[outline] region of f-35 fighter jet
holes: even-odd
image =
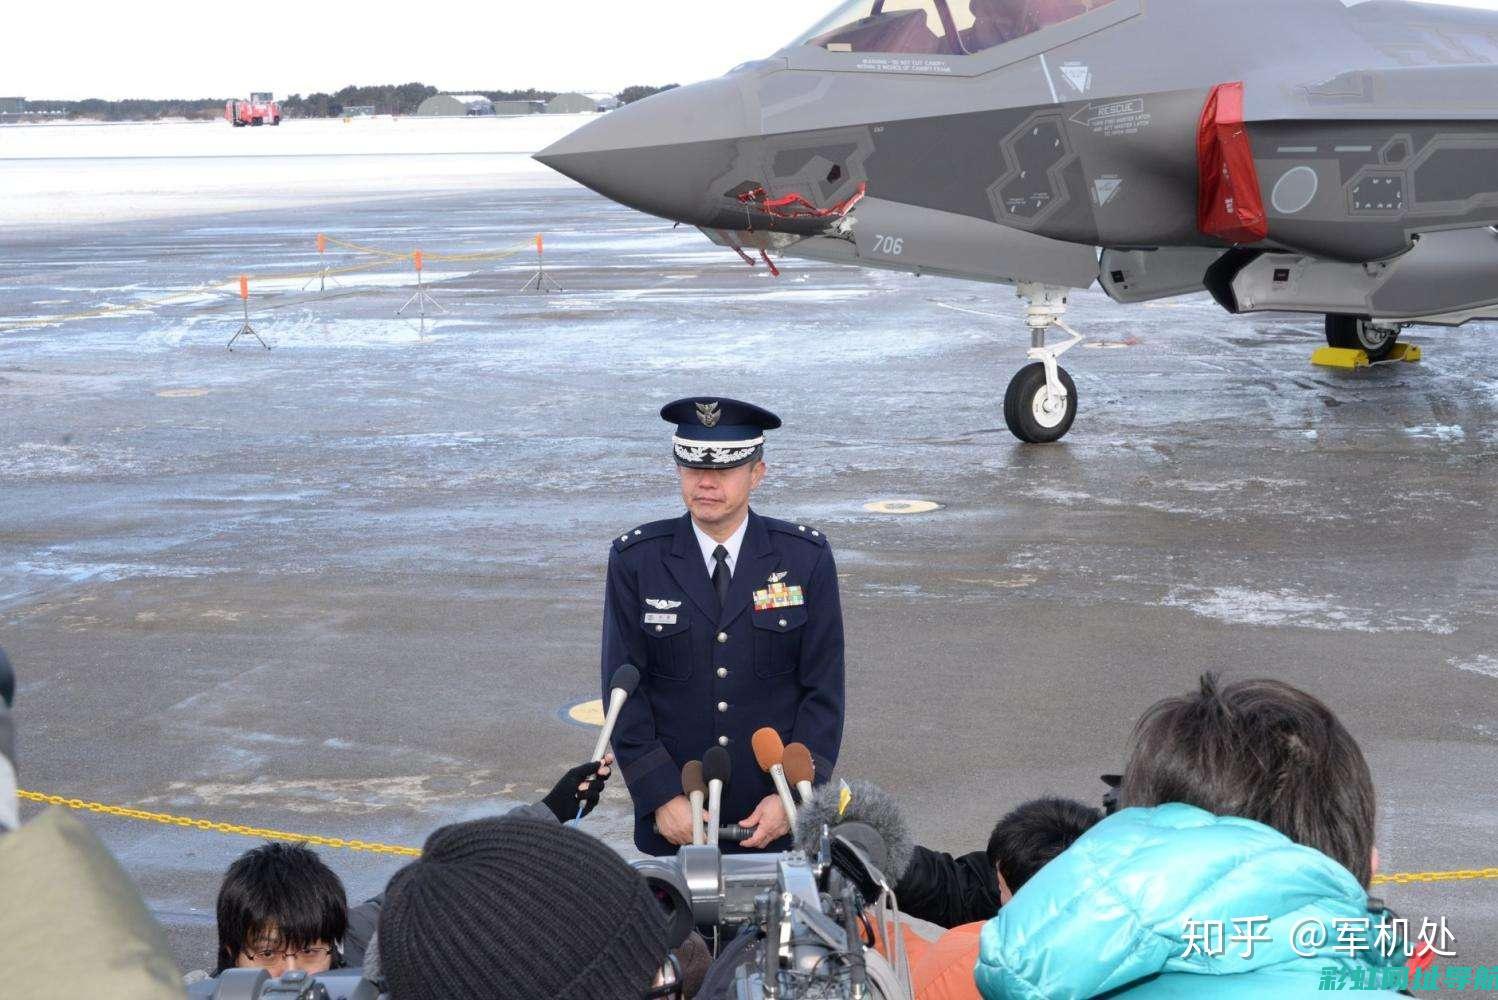
[[[1396,351],[1399,332],[1410,323],[1456,325],[1498,312],[1498,13],[1403,0],[849,0],[772,57],[602,116],[537,155],[542,162],[619,202],[700,229],[742,255],[772,253],[1015,285],[1028,306],[1029,359],[1005,395],[1005,421],[1024,442],[1056,442],[1072,427],[1077,389],[1056,358],[1080,339],[1063,321],[1068,291],[1098,282],[1112,299],[1131,303],[1207,289],[1228,312],[1282,311],[1325,314],[1327,342],[1382,360]],[[1055,329],[1069,334],[1064,343],[1046,344]]]

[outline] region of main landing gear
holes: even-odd
[[[1062,320],[1067,304],[1067,289],[1035,283],[1020,283],[1016,293],[1028,302],[1026,322],[1031,332],[1032,345],[1027,355],[1032,363],[1021,369],[1011,382],[1005,395],[1004,414],[1008,429],[1021,441],[1034,444],[1057,442],[1068,433],[1076,417],[1078,401],[1076,387],[1070,376],[1058,363],[1058,358],[1083,338]],[[1046,334],[1053,325],[1069,335],[1069,340],[1057,347],[1046,347]]]
[[[1347,315],[1327,314],[1325,321],[1325,333],[1328,347],[1359,350],[1366,353],[1370,362],[1376,363],[1388,360],[1395,351],[1403,325],[1396,323],[1380,322],[1362,317]]]

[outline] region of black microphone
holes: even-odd
[[[595,761],[602,759],[617,722],[619,714],[626,700],[637,688],[640,681],[640,672],[635,666],[625,663],[615,671],[610,680],[610,699],[604,724],[599,736],[591,759]]]
[[[727,751],[721,746],[715,746],[708,749],[703,758],[703,776],[708,788],[709,816],[706,834],[710,845],[716,845],[719,840],[720,830],[722,791],[732,773],[731,759]]]

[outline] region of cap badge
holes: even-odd
[[[695,403],[698,419],[705,427],[712,428],[718,424],[721,418],[720,406],[718,402],[709,403]]]

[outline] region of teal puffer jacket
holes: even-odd
[[[1079,1000],[1104,995],[1135,999],[1183,997],[1318,997],[1324,969],[1350,975],[1342,989],[1354,988],[1363,969],[1404,962],[1402,950],[1387,959],[1372,947],[1353,957],[1337,951],[1339,920],[1370,921],[1365,936],[1371,946],[1377,938],[1377,920],[1368,913],[1366,892],[1350,872],[1318,851],[1296,844],[1270,827],[1249,820],[1216,816],[1189,805],[1171,804],[1158,807],[1126,809],[1098,824],[1034,877],[983,929],[976,981],[985,1000]],[[1308,918],[1325,926],[1327,941],[1315,950],[1291,933]],[[1214,936],[1209,955],[1182,957],[1205,930]],[[1227,939],[1250,928],[1260,938],[1245,959],[1245,944]],[[1359,991],[1359,996],[1396,996],[1396,991]],[[1268,917],[1267,923],[1233,924],[1255,917]]]

